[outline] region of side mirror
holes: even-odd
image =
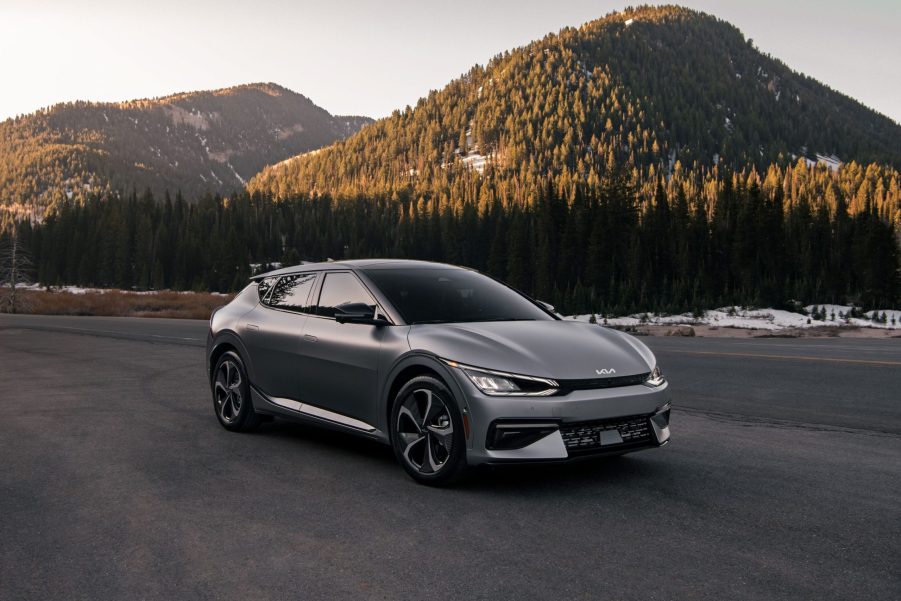
[[[551,313],[555,313],[555,307],[552,305],[546,302],[540,300],[536,300],[536,303],[546,310],[547,311]]]
[[[376,317],[375,307],[364,303],[349,303],[335,307],[335,318],[338,323],[349,323],[375,325],[387,325],[388,321],[381,317]]]

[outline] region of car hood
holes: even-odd
[[[468,365],[519,374],[561,379],[587,379],[607,375],[625,376],[646,373],[652,370],[655,364],[655,357],[644,344],[631,336],[596,325],[572,321],[541,321],[482,322],[446,324],[425,324],[412,326],[408,337],[412,349],[427,352]],[[600,374],[599,370],[616,370]]]

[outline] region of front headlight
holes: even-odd
[[[666,381],[658,365],[654,367],[654,368],[645,381],[644,384],[653,387],[658,387],[663,385]]]
[[[464,365],[452,360],[442,360],[448,365],[460,369],[477,388],[484,394],[494,396],[547,396],[558,392],[558,383],[551,379],[507,373]]]

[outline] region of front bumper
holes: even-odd
[[[603,389],[571,391],[567,394],[543,397],[489,396],[483,394],[464,376],[458,372],[453,374],[465,396],[464,410],[469,421],[469,437],[467,443],[467,460],[470,465],[527,462],[563,461],[609,454],[619,454],[664,445],[669,439],[670,396],[667,383],[655,388],[639,385]],[[501,442],[498,430],[527,432],[533,427],[539,436],[522,435],[523,446]]]

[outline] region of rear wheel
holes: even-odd
[[[219,423],[229,431],[249,431],[257,427],[261,421],[260,417],[254,410],[250,394],[249,382],[243,362],[235,352],[229,351],[221,356],[216,364],[212,385],[214,409]]]
[[[394,400],[391,417],[391,436],[393,449],[398,460],[410,476],[420,483],[432,485],[442,485],[459,479],[467,469],[465,439],[461,414],[450,390],[439,379],[429,376],[420,376],[411,380],[401,388]]]

